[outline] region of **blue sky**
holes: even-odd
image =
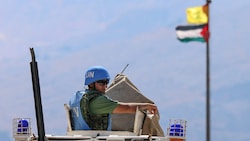
[[[1,98],[0,107],[1,111],[0,122],[0,135],[2,140],[12,141],[12,119],[16,117],[28,117],[32,118],[33,133],[37,133],[30,69],[29,63],[31,60],[29,48],[34,47],[38,63],[46,134],[66,134],[66,120],[63,106],[76,91],[83,89],[84,73],[87,68],[94,65],[104,65],[110,72],[112,79],[129,63],[129,66],[124,73],[139,89],[145,96],[153,100],[158,106],[161,116],[160,123],[165,132],[170,118],[179,118],[187,120],[187,140],[193,141],[204,140],[206,136],[205,115],[206,81],[205,77],[206,65],[206,45],[202,43],[181,43],[176,38],[175,29],[176,25],[187,25],[185,11],[188,7],[204,5],[205,0],[192,0],[188,1],[178,0],[108,0],[104,1],[98,0],[89,1],[85,0],[68,1],[64,0],[50,0],[38,1],[26,0],[20,1],[16,0],[2,1],[0,3],[0,74],[0,83]],[[250,94],[250,49],[248,43],[250,39],[249,14],[250,1],[246,0],[231,2],[224,0],[212,1],[211,8],[210,28],[211,34],[210,46],[211,112],[211,140],[250,141],[250,113]]]

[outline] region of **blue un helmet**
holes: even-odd
[[[88,85],[99,80],[110,80],[110,76],[108,72],[104,67],[100,66],[94,66],[90,68],[86,71],[85,76],[85,85]]]

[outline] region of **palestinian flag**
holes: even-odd
[[[193,25],[177,26],[176,29],[177,39],[181,41],[182,42],[198,41],[199,42],[207,42],[209,37],[208,26],[207,24],[202,24],[204,25]]]

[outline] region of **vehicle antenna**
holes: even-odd
[[[125,71],[129,64],[127,64],[123,69],[120,74],[121,74]]]
[[[34,50],[33,48],[30,48],[30,50],[32,61],[30,63],[31,72],[32,80],[33,89],[34,97],[35,107],[37,123],[38,135],[38,141],[43,141],[47,140],[45,134],[44,123],[43,114],[41,98],[40,85],[39,78],[38,67],[37,63],[35,59],[35,55]]]

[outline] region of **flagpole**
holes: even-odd
[[[206,71],[206,141],[210,141],[210,65],[209,48],[209,41],[210,37],[207,39],[206,46],[206,62],[207,66]],[[209,6],[211,2],[211,0],[206,0],[207,6],[208,21],[207,26],[208,24],[208,33],[209,35],[207,36],[210,36],[209,24],[210,19],[209,14]]]

